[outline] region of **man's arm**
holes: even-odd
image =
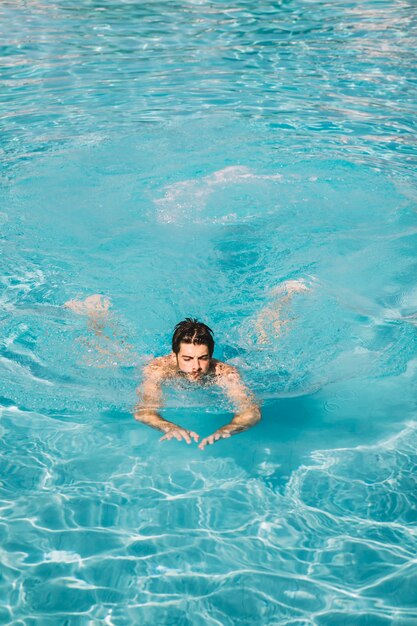
[[[250,428],[260,421],[261,417],[261,411],[252,394],[243,382],[237,370],[230,366],[224,366],[225,370],[219,377],[219,385],[223,387],[228,396],[237,407],[237,411],[231,421],[227,424],[220,428],[211,435],[202,440],[199,446],[200,449],[204,449],[207,444],[212,444],[216,441],[222,438],[227,438],[233,435],[244,431]]]
[[[161,385],[165,377],[163,369],[159,364],[153,362],[144,368],[144,380],[140,389],[138,389],[139,401],[135,408],[134,416],[136,420],[145,424],[164,433],[160,441],[173,439],[174,438],[180,441],[184,439],[187,443],[191,443],[191,439],[198,441],[199,435],[195,432],[184,429],[173,423],[166,420],[159,415],[158,410],[162,404],[162,394]]]

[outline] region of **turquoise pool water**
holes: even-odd
[[[214,1],[7,0],[0,5],[1,59],[0,115],[2,119],[0,421],[0,550],[0,623],[16,626],[107,625],[415,626],[417,622],[417,423],[416,416],[417,340],[416,85],[417,13],[413,1]],[[201,318],[216,331],[216,356],[236,365],[263,405],[263,420],[256,428],[203,450],[175,442],[158,443],[158,434],[135,422],[131,413],[144,362],[168,350],[173,325],[188,314]],[[164,415],[206,436],[230,418],[232,409],[215,390],[168,389]],[[109,342],[97,345],[82,318],[61,307],[66,299],[104,293],[112,300]],[[278,334],[270,316],[279,306],[278,286],[288,280],[304,280],[309,290],[295,295],[280,314],[285,323]]]

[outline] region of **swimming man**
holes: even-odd
[[[209,444],[246,430],[261,420],[261,412],[253,396],[243,382],[236,368],[213,358],[214,344],[213,333],[209,327],[195,319],[187,318],[176,325],[172,339],[172,353],[152,360],[144,369],[144,381],[138,390],[139,402],[135,408],[135,419],[162,432],[161,441],[175,439],[189,443],[193,441],[198,442],[200,438],[198,434],[166,420],[159,413],[162,403],[162,385],[168,382],[183,379],[187,380],[192,384],[214,384],[220,387],[238,409],[231,421],[201,441],[198,446],[202,450]],[[104,332],[109,320],[110,299],[95,293],[84,300],[69,300],[64,306],[79,314],[88,316],[90,329],[94,331],[96,338],[104,341],[103,345],[91,344],[93,348],[108,358],[111,364],[116,364],[130,346],[124,342],[111,344],[109,336]],[[289,320],[282,319],[282,312],[294,294],[310,290],[303,280],[288,280],[277,287],[271,293],[276,299],[268,306],[261,310],[255,322],[255,327],[260,345],[266,343],[269,335],[279,335],[282,328]]]
[[[155,359],[145,367],[143,384],[139,390],[140,401],[135,410],[135,419],[164,433],[160,441],[175,439],[179,441],[184,440],[189,444],[193,441],[198,442],[199,438],[198,434],[166,420],[159,415],[158,411],[162,403],[162,394],[161,387],[163,383],[177,379],[185,379],[194,384],[215,384],[221,387],[236,406],[237,411],[231,421],[200,442],[199,447],[202,451],[206,445],[214,443],[219,440],[244,431],[255,425],[261,418],[260,410],[252,395],[244,384],[236,368],[213,358],[214,344],[213,333],[209,327],[195,319],[187,318],[175,326],[172,341],[172,353]]]

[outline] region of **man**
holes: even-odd
[[[164,433],[160,441],[173,439],[198,442],[200,436],[196,433],[166,420],[160,416],[158,412],[162,405],[162,384],[182,378],[193,384],[214,384],[219,385],[237,407],[237,411],[230,423],[220,428],[200,442],[199,448],[203,450],[208,445],[254,426],[261,418],[260,410],[252,395],[242,381],[236,368],[212,358],[214,347],[213,333],[209,327],[195,319],[187,318],[175,327],[172,342],[172,353],[154,360],[144,368],[144,380],[139,392],[140,400],[135,409],[135,419]],[[92,345],[96,350],[110,359],[111,364],[117,364],[129,351],[132,346],[122,341],[109,344],[109,337],[103,332],[108,323],[110,299],[95,293],[84,300],[70,300],[63,305],[80,315],[87,315],[90,327],[96,337],[104,341],[104,345]],[[289,320],[282,319],[283,310],[294,294],[311,290],[302,279],[285,281],[270,293],[279,297],[259,312],[255,324],[259,343],[267,343],[269,336],[278,335],[281,329]]]
[[[140,401],[135,410],[135,419],[164,433],[160,441],[175,439],[179,441],[183,440],[190,444],[193,439],[196,443],[200,438],[198,434],[166,420],[159,415],[158,411],[162,404],[162,384],[177,379],[185,379],[194,384],[215,384],[221,387],[236,406],[238,410],[230,422],[202,440],[198,447],[202,450],[209,444],[246,430],[256,424],[261,418],[260,410],[251,394],[242,381],[236,368],[213,358],[214,344],[213,333],[209,327],[195,319],[187,318],[176,325],[172,339],[172,353],[155,359],[145,367],[143,384],[139,390]]]

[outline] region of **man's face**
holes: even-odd
[[[177,356],[177,361],[179,369],[184,373],[189,380],[198,380],[208,372],[210,365],[210,358],[208,346],[204,345],[199,345],[181,342],[180,345],[180,349]]]

